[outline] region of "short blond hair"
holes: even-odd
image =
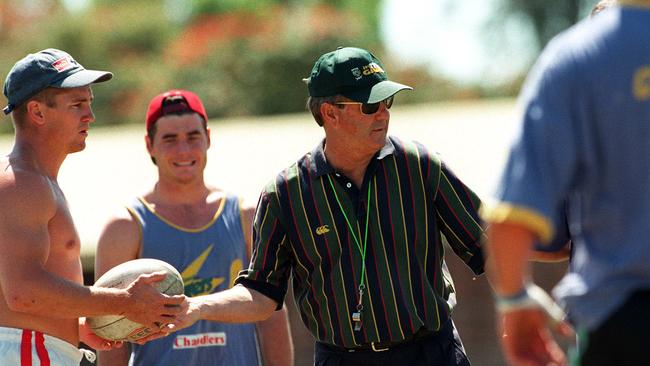
[[[47,87],[28,99],[28,100],[16,107],[12,112],[12,120],[16,128],[21,128],[25,126],[25,120],[27,112],[27,103],[33,100],[38,101],[44,103],[51,108],[56,107],[56,96],[63,91],[61,88]]]

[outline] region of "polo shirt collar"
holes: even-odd
[[[335,172],[335,170],[327,161],[324,151],[325,143],[325,138],[311,151],[311,160],[310,167],[314,178],[317,178],[321,176]],[[376,160],[381,160],[384,158],[393,154],[395,150],[395,148],[391,138],[387,136],[385,144],[375,155]]]

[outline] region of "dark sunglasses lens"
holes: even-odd
[[[392,96],[384,100],[385,105],[387,109],[390,109],[393,103],[394,97]]]
[[[379,108],[380,104],[381,103],[373,103],[371,104],[363,103],[361,108],[363,113],[367,115],[373,114],[377,112]]]
[[[362,103],[361,108],[363,113],[368,115],[376,113],[379,109],[380,105],[383,101],[384,105],[385,103],[386,109],[390,109],[393,103],[393,96],[392,96],[380,102],[370,104],[366,103]]]

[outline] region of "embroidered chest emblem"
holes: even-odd
[[[329,232],[330,230],[328,225],[324,225],[317,227],[315,231],[317,235],[322,235]]]

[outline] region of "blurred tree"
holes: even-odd
[[[211,0],[193,0],[192,2],[194,8],[198,14],[222,13],[236,11],[260,11],[269,6],[284,3],[284,1],[276,0],[221,0],[217,1]]]
[[[317,3],[326,4],[345,10],[351,11],[366,25],[367,29],[365,40],[372,44],[377,44],[379,43],[380,11],[381,0],[318,0]]]
[[[209,115],[213,118],[244,115],[289,113],[304,111],[307,89],[301,78],[307,77],[315,58],[340,46],[357,46],[370,49],[388,65],[392,62],[382,49],[379,37],[379,0],[33,0],[0,0],[0,73],[5,76],[14,62],[28,53],[51,47],[66,50],[88,68],[112,71],[115,76],[111,82],[102,85],[95,94],[94,108],[100,125],[141,122],[149,99],[163,90],[173,88],[191,89],[203,97]],[[444,79],[429,75],[425,69],[405,68],[390,64],[391,77],[405,81],[420,91],[403,96],[403,102],[421,102],[482,94],[480,90],[461,90]],[[0,134],[12,128],[6,116],[0,115]]]
[[[497,0],[499,5],[499,9],[497,13],[497,19],[501,19],[516,16],[523,17],[527,22],[531,24],[534,32],[534,36],[537,41],[537,48],[540,50],[557,34],[580,20],[587,15],[597,0]]]

